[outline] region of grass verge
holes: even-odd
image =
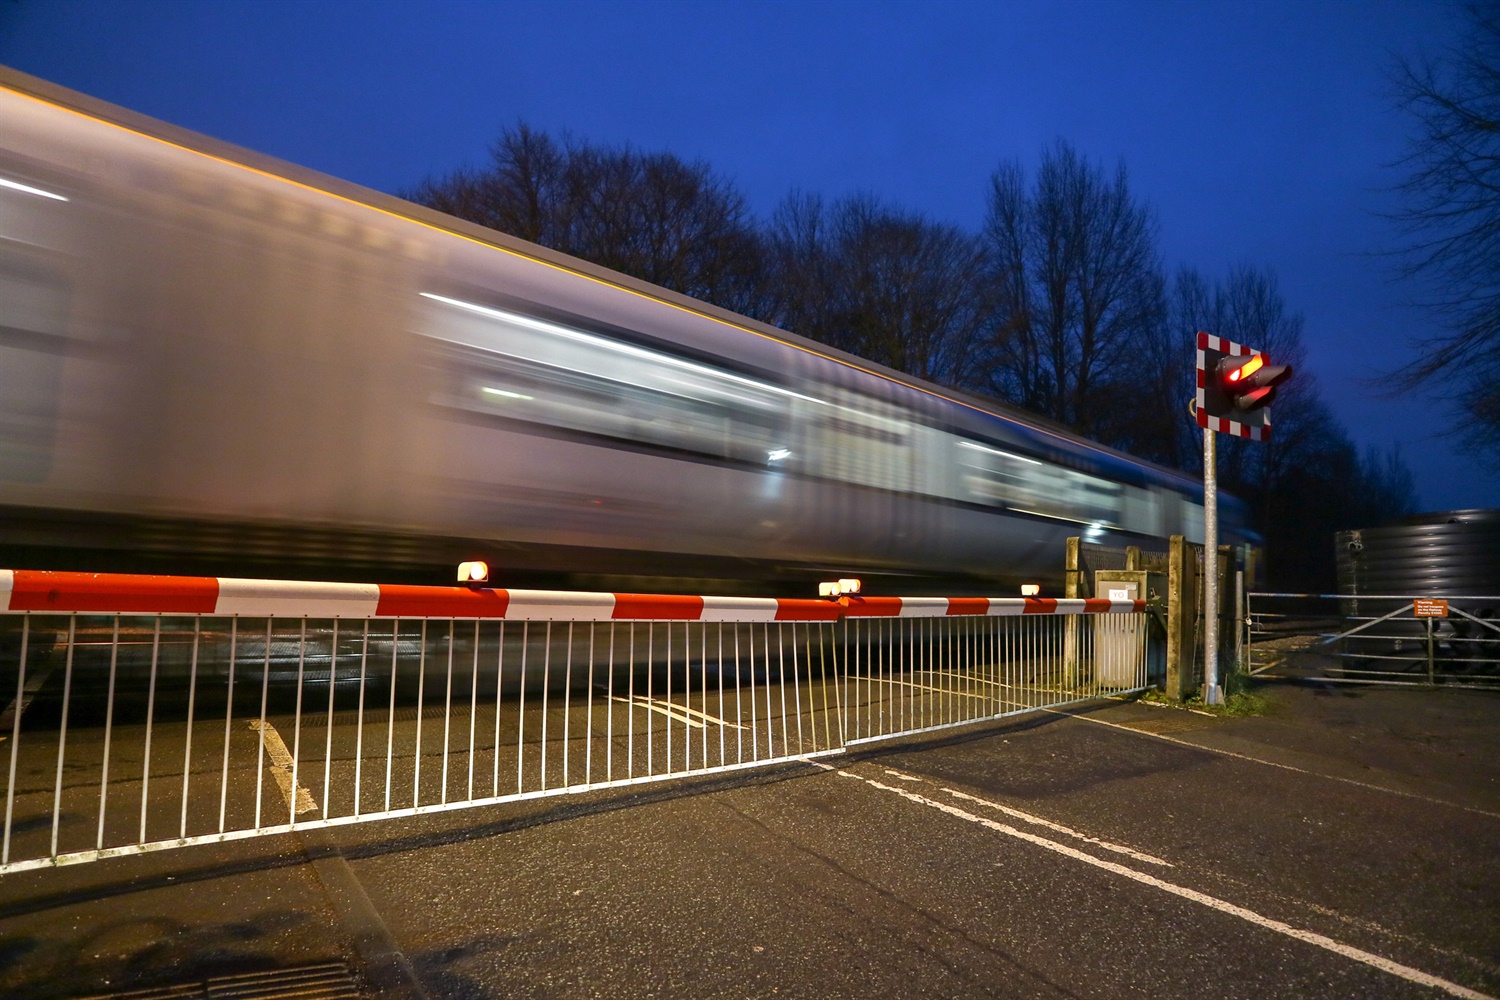
[[[1225,682],[1225,699],[1222,704],[1210,705],[1205,703],[1201,692],[1188,699],[1181,701],[1171,699],[1162,692],[1152,689],[1143,694],[1140,700],[1168,707],[1185,709],[1220,717],[1245,717],[1265,714],[1271,707],[1271,700],[1262,689],[1263,683],[1242,672],[1234,672],[1227,676]]]

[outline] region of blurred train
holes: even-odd
[[[1202,540],[1201,484],[991,403],[966,398],[734,314],[425,208],[220,143],[0,67],[0,566],[443,581],[460,558],[488,558],[504,583],[646,589],[769,586],[833,575],[863,574],[887,594],[925,585],[972,589],[1061,580],[1065,537],[1150,546],[1174,533]],[[1245,537],[1243,509],[1229,499],[1220,503],[1226,541]]]

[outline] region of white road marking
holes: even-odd
[[[925,806],[1127,878],[1318,947],[1420,985],[1438,989],[1466,1000],[1498,1000],[1491,996],[1377,955],[1262,915],[1240,906],[1111,861],[1101,859],[1077,849],[897,787],[893,786],[818,762],[812,762],[820,767]]]
[[[22,715],[34,697],[52,673],[51,667],[37,672],[27,681],[18,700],[14,697],[0,717],[0,742],[9,739],[14,727],[17,716]]]
[[[633,698],[618,696],[610,696],[613,701],[648,709],[683,723],[692,728],[704,729],[709,725],[717,725],[735,729],[742,729],[746,727],[706,713],[670,702],[663,702],[637,695]]]
[[[1033,815],[1003,804],[980,798],[955,789],[938,786],[941,791],[955,798],[990,808],[1011,817],[1076,839],[1151,864],[1167,867],[1175,867],[1170,862],[1125,846],[1099,839],[1038,816]],[[885,772],[903,781],[928,784],[927,779],[886,768]]]
[[[293,757],[273,725],[267,721],[263,728],[259,720],[250,720],[249,729],[260,730],[265,750],[272,763],[269,769],[281,790],[285,800],[290,808],[293,800],[292,781]],[[299,784],[296,788],[296,814],[300,815],[318,810],[318,805],[307,788]]]
[[[1444,806],[1493,819],[1500,819],[1500,814],[1489,811],[1419,794],[1310,770],[1292,765],[1255,757],[1232,751],[1196,743],[1166,735],[1069,712],[1043,708],[1047,712],[1177,744],[1187,747],[1294,772],[1322,778],[1388,794]]]
[[[874,686],[882,686],[888,684],[893,684],[930,692],[964,698],[979,700],[992,700],[992,695],[964,691],[954,688],[936,687],[893,678],[876,678],[875,680],[867,682],[862,678],[858,683],[863,684],[868,683]]]

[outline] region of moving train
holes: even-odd
[[[789,581],[862,574],[884,593],[913,592],[926,581],[969,590],[1061,580],[1065,537],[1153,547],[1171,533],[1202,540],[1201,484],[990,402],[965,397],[726,311],[445,215],[131,113],[10,70],[0,68],[0,566],[443,582],[459,559],[488,558],[502,584],[744,591],[749,580],[785,593]],[[1227,498],[1220,507],[1226,541],[1245,537],[1243,509]]]

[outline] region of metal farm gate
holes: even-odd
[[[715,773],[840,753],[850,746],[1139,690],[1145,686],[1144,601],[845,597],[834,600],[725,598],[56,573],[0,570],[0,699],[13,694],[0,720],[0,761],[6,769],[0,874],[122,855]]]

